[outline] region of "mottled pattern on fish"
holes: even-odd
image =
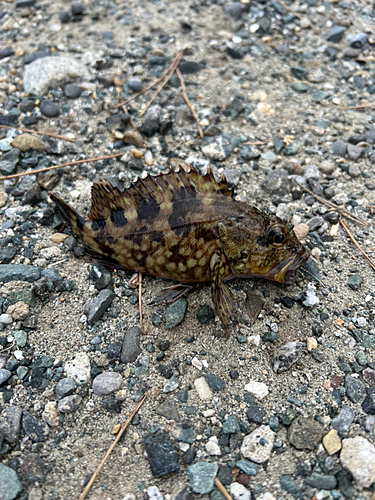
[[[308,254],[296,237],[279,218],[265,214],[255,208],[234,200],[233,190],[229,189],[224,177],[221,182],[216,182],[211,172],[201,177],[194,168],[188,173],[182,169],[153,177],[148,175],[145,179],[139,179],[122,193],[105,179],[100,179],[92,185],[92,205],[86,221],[55,194],[50,195],[64,217],[70,224],[75,234],[81,238],[93,256],[105,264],[179,281],[183,284],[212,281],[212,295],[215,308],[225,327],[234,308],[232,295],[224,280],[238,276],[261,276],[281,282],[290,282],[295,272],[308,259]],[[186,292],[188,288],[176,286],[161,297],[175,300]]]

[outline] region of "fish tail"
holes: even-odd
[[[51,192],[50,197],[57,207],[59,211],[65,222],[69,224],[73,231],[75,235],[81,238],[83,233],[85,224],[86,224],[86,220],[82,217],[71,207],[65,202],[57,195]]]

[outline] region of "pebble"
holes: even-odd
[[[225,387],[225,381],[219,377],[215,375],[211,374],[205,374],[204,377],[208,385],[214,392],[218,392],[224,389]]]
[[[214,486],[215,477],[216,477],[218,469],[218,463],[198,462],[194,464],[187,467],[187,474],[189,481],[191,487],[194,493],[202,494],[206,494],[211,492]]]
[[[237,416],[233,415],[231,415],[223,422],[223,426],[222,430],[223,434],[234,434],[240,431],[240,427]]]
[[[337,481],[335,476],[322,474],[314,472],[312,474],[304,479],[305,484],[314,488],[317,488],[325,490],[333,490],[337,485]]]
[[[111,290],[105,289],[100,291],[98,295],[93,299],[90,305],[89,310],[87,317],[87,321],[90,326],[99,320],[99,319],[110,306],[112,302],[115,297],[115,295]]]
[[[107,395],[119,390],[121,387],[123,381],[122,377],[119,373],[113,372],[104,372],[95,377],[92,385],[93,391],[95,395]]]
[[[356,160],[360,158],[363,152],[363,149],[351,144],[348,144],[347,146],[347,150],[348,156],[350,160]]]
[[[3,192],[1,192],[0,195],[0,208],[3,208],[7,203],[9,198],[7,193]]]
[[[29,305],[21,301],[15,304],[11,305],[7,310],[7,314],[11,316],[14,321],[22,321],[26,319],[30,314],[30,309]]]
[[[296,499],[297,499],[301,498],[301,494],[299,489],[297,485],[294,481],[290,476],[281,476],[280,479],[280,487],[289,493]]]
[[[58,408],[59,412],[64,413],[71,413],[77,410],[79,407],[82,401],[82,397],[81,396],[77,394],[73,394],[65,397],[59,400],[58,404]]]
[[[318,167],[320,172],[325,175],[330,175],[334,172],[335,168],[336,168],[334,163],[328,160],[323,160],[323,161],[319,163]]]
[[[230,493],[234,500],[250,500],[251,498],[251,491],[241,484],[237,482],[233,482],[230,486]]]
[[[350,276],[348,280],[348,286],[353,290],[358,290],[363,280],[363,278],[362,276],[357,274],[354,274]]]
[[[0,417],[0,434],[3,434],[6,441],[10,444],[16,444],[19,438],[21,425],[22,411],[21,407],[15,406],[9,406],[4,409]]]
[[[166,329],[171,329],[181,323],[184,319],[186,312],[188,303],[186,299],[182,298],[171,304],[167,306],[164,312],[165,326]]]
[[[163,497],[158,487],[156,486],[149,486],[151,487],[147,488],[147,495],[149,500],[163,500]]]
[[[60,82],[65,82],[75,78],[84,78],[89,76],[88,72],[84,64],[76,59],[69,57],[43,57],[45,58],[38,59],[26,66],[23,78],[24,91],[28,94],[43,95],[47,93],[50,88]]]
[[[347,149],[346,144],[342,141],[340,140],[333,142],[331,148],[333,155],[341,157],[345,157],[347,153]]]
[[[74,84],[67,84],[64,89],[65,96],[68,98],[73,99],[80,97],[83,91],[82,87],[79,86]]]
[[[220,456],[222,453],[216,436],[209,438],[209,441],[206,443],[205,448],[208,454],[212,456]]]
[[[313,337],[308,337],[306,341],[306,345],[308,352],[312,352],[313,349],[317,349],[318,345],[317,340]]]
[[[241,448],[241,452],[243,456],[258,464],[262,464],[269,460],[271,454],[275,439],[275,433],[271,430],[269,426],[263,425],[255,430],[244,438]]]
[[[157,478],[170,473],[179,471],[178,455],[177,451],[173,445],[167,432],[158,432],[155,434],[147,434],[144,439],[145,449],[152,473]]]
[[[215,317],[215,313],[211,307],[207,305],[202,305],[204,306],[199,307],[197,313],[197,320],[202,324],[208,324],[214,321]]]
[[[206,156],[212,160],[219,161],[223,161],[231,155],[232,151],[232,146],[229,136],[225,135],[217,136],[209,145],[202,147],[202,153]]]
[[[256,476],[258,468],[257,464],[252,463],[244,460],[240,460],[236,462],[236,467],[238,467],[238,468],[249,476]]]
[[[0,386],[6,382],[11,376],[12,375],[11,371],[10,371],[6,369],[0,369]]]
[[[308,235],[309,231],[309,227],[308,225],[304,223],[301,223],[294,226],[293,230],[296,236],[300,241],[302,240]]]
[[[264,417],[264,413],[262,409],[258,406],[256,405],[252,405],[247,409],[246,414],[249,422],[251,423],[262,424]]]
[[[300,449],[304,449],[315,450],[315,444],[319,442],[322,437],[323,432],[323,428],[321,424],[313,418],[298,417],[294,419],[289,428],[289,432],[288,437],[289,441],[295,448]]]
[[[71,378],[78,384],[88,383],[90,380],[90,361],[88,356],[84,353],[78,353],[74,359],[66,363],[64,367],[67,377]]]
[[[37,442],[44,442],[47,438],[49,433],[49,429],[47,425],[43,422],[41,422],[28,412],[24,410],[23,413],[22,423],[22,427],[25,433],[29,436],[32,441]]]
[[[23,489],[22,485],[18,477],[16,472],[11,468],[0,462],[0,470],[1,500],[14,500],[17,496]]]
[[[323,444],[326,450],[329,455],[332,455],[341,449],[341,442],[337,432],[335,429],[331,429],[323,438]]]
[[[331,42],[336,43],[340,42],[345,33],[347,28],[343,26],[335,26],[327,33],[326,37],[327,41]]]
[[[357,436],[354,438],[343,439],[342,448],[340,455],[340,461],[343,467],[350,472],[359,486],[363,488],[369,488],[375,481],[375,446],[362,436]]]
[[[362,408],[364,412],[370,415],[375,415],[375,387],[371,387],[373,388],[368,389],[366,397],[362,403]]]
[[[272,361],[273,368],[276,373],[281,373],[288,370],[294,364],[301,358],[302,354],[303,344],[300,342],[289,342],[278,348]]]
[[[0,267],[0,282],[7,283],[13,281],[21,281],[34,282],[41,278],[40,268],[29,265],[15,264],[2,264]]]
[[[267,396],[269,392],[268,388],[266,384],[254,381],[251,381],[247,384],[246,384],[244,388],[246,392],[250,393],[253,396],[258,399],[262,399],[266,397]]]
[[[140,345],[140,339],[142,332],[140,328],[135,326],[127,330],[125,334],[124,340],[122,345],[121,356],[121,362],[125,364],[134,362],[142,351]]]
[[[55,401],[49,401],[45,406],[45,408],[42,414],[42,418],[43,422],[44,422],[51,427],[55,427],[59,426],[60,423],[59,418],[59,413],[57,410],[57,402]]]
[[[41,153],[45,151],[47,147],[46,143],[42,139],[40,136],[34,136],[30,134],[21,134],[13,139],[12,143],[12,147],[16,148],[24,152],[34,150]]]
[[[333,419],[331,423],[332,427],[337,431],[341,433],[342,432],[346,432],[350,427],[353,422],[355,417],[355,413],[353,409],[349,406],[345,405],[341,409],[338,416]]]
[[[345,384],[346,394],[349,400],[354,403],[357,403],[362,400],[365,396],[366,391],[365,390],[365,385],[359,380],[349,375],[345,377]]]
[[[203,400],[207,399],[211,399],[213,396],[213,394],[210,388],[205,379],[205,378],[201,377],[201,378],[195,380],[194,385],[198,393],[199,397]]]
[[[320,303],[319,297],[316,294],[315,289],[316,289],[314,285],[310,283],[309,282],[308,288],[305,293],[306,297],[303,301],[303,305],[306,307],[313,307]]]
[[[362,376],[364,381],[370,386],[375,386],[375,370],[371,368],[367,368],[362,371]]]

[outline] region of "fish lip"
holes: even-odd
[[[290,261],[289,265],[286,270],[285,275],[284,273],[283,283],[288,284],[289,284],[293,283],[295,279],[295,275],[299,268],[308,260],[310,256],[308,252],[304,249],[293,257]]]

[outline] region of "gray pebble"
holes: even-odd
[[[82,88],[74,84],[67,84],[64,89],[65,96],[68,98],[74,99],[80,97],[82,93]]]
[[[63,413],[71,413],[77,410],[79,407],[82,401],[82,397],[77,394],[73,394],[65,397],[61,399],[58,403],[58,410]]]
[[[5,438],[8,443],[13,444],[17,443],[19,437],[21,425],[22,409],[17,406],[10,406],[4,409],[0,417],[0,434],[3,434]]]
[[[359,148],[358,147],[351,144],[348,144],[347,147],[347,152],[350,160],[357,160],[362,155],[363,149]]]
[[[289,442],[298,449],[304,449],[315,450],[315,444],[319,442],[323,434],[323,428],[321,424],[313,418],[297,417],[293,421],[289,429]]]
[[[131,328],[126,331],[124,340],[122,345],[121,358],[121,362],[125,364],[134,362],[138,356],[141,352],[140,343],[140,337],[142,332],[139,327],[136,326]]]
[[[26,411],[23,411],[22,426],[25,433],[29,436],[32,441],[37,442],[42,442],[46,440],[48,435],[49,431],[48,425],[44,423],[37,420],[36,418]]]
[[[347,153],[347,149],[346,145],[343,141],[339,140],[332,143],[331,148],[333,155],[341,157],[345,157],[346,153]]]
[[[123,381],[122,377],[119,373],[113,372],[104,372],[94,378],[92,386],[95,395],[107,395],[120,389]]]
[[[48,99],[43,99],[40,104],[40,109],[41,113],[48,117],[52,118],[55,117],[59,116],[60,112],[59,108],[50,100]]]
[[[58,400],[63,398],[73,393],[77,387],[76,383],[73,379],[69,378],[63,378],[63,379],[59,381],[55,389],[56,396]]]
[[[6,382],[10,377],[12,375],[11,371],[10,371],[6,369],[0,369],[0,386]]]
[[[345,377],[345,383],[346,393],[349,400],[354,403],[357,403],[363,399],[366,393],[365,389],[365,385],[358,379],[352,377],[349,375]]]
[[[89,310],[87,317],[87,322],[91,325],[95,323],[109,307],[116,295],[110,290],[104,289],[94,298],[90,305]]]
[[[339,43],[343,36],[347,29],[343,26],[335,26],[327,33],[326,37],[327,41],[333,42],[334,43]]]
[[[309,227],[309,231],[315,231],[319,228],[321,227],[324,222],[324,221],[323,217],[319,216],[315,217],[314,217],[307,221],[307,226]]]
[[[22,485],[18,477],[16,472],[11,468],[0,462],[0,473],[1,495],[1,500],[14,500],[23,489]]]
[[[340,411],[338,416],[333,419],[331,423],[333,429],[334,429],[339,432],[346,432],[349,428],[354,420],[355,416],[354,410],[349,406],[343,406]]]

